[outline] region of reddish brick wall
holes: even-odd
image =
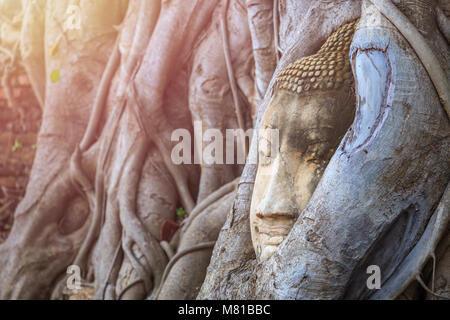
[[[35,154],[37,133],[38,133],[41,121],[41,112],[37,101],[31,89],[28,79],[23,71],[21,71],[11,77],[10,85],[15,102],[15,106],[8,105],[4,89],[0,87],[0,242],[4,241],[12,224],[12,219],[15,208],[19,202],[23,197]]]

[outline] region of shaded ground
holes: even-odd
[[[28,79],[23,70],[19,70],[10,78],[11,93],[14,99],[14,107],[8,102],[4,88],[0,87],[0,243],[6,239],[13,222],[13,214],[16,207],[24,195],[35,154],[37,136],[41,121],[41,110],[29,84]]]

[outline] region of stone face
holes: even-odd
[[[329,37],[317,54],[303,58],[289,65],[277,78],[273,96],[261,123],[261,129],[278,129],[280,134],[279,154],[267,154],[260,152],[258,169],[252,201],[250,217],[252,240],[256,254],[261,261],[270,258],[289,233],[299,214],[305,207],[313,193],[330,159],[336,150],[341,139],[350,125],[354,115],[355,101],[352,90],[353,81],[348,54],[357,20],[341,27]],[[266,130],[261,130],[259,140],[273,145],[271,138],[263,135]]]

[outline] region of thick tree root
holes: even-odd
[[[125,253],[135,269],[137,270],[140,277],[144,284],[145,292],[149,292],[153,287],[156,288],[160,285],[164,270],[167,261],[164,252],[160,246],[158,241],[149,234],[142,223],[136,215],[136,199],[137,189],[145,158],[147,154],[148,140],[142,137],[135,146],[132,156],[123,173],[123,178],[119,190],[120,216],[120,220],[123,227],[125,236],[123,249]],[[140,262],[132,252],[131,246],[136,244],[146,259],[146,263],[143,267]]]
[[[429,222],[420,240],[403,261],[396,272],[383,286],[381,290],[374,294],[371,298],[376,300],[381,299],[395,299],[407,288],[409,284],[416,280],[420,283],[419,279],[423,268],[427,261],[435,256],[434,252],[440,240],[446,231],[450,222],[450,183],[446,189],[436,210]]]
[[[143,123],[144,115],[144,108],[137,94],[137,90],[133,90],[134,103],[135,102],[133,111],[142,131],[145,132],[145,135],[149,140],[154,142],[160,152],[165,164],[171,175],[174,181],[181,200],[181,202],[185,210],[189,214],[195,206],[195,202],[190,192],[186,171],[182,168],[173,164],[170,151],[168,150],[166,142],[162,136],[156,130],[156,128],[150,127]],[[159,119],[166,123],[168,128],[170,128],[166,119]]]
[[[273,0],[273,27],[274,43],[276,55],[276,58],[277,64],[279,63],[281,50],[279,40],[279,11],[278,13],[279,0]]]
[[[182,236],[178,252],[173,258],[166,269],[162,285],[158,290],[158,294],[151,298],[164,300],[169,299],[195,299],[206,274],[206,270],[210,261],[212,250],[207,250],[210,246],[213,247],[222,228],[234,198],[235,192],[231,191],[213,203],[194,219],[192,223]]]
[[[210,206],[214,203],[219,200],[226,195],[236,190],[240,180],[240,177],[225,185],[210,195],[200,203],[199,203],[188,217],[187,219],[183,221],[182,226],[181,234],[184,234],[196,217],[201,214]]]
[[[417,274],[416,279],[421,286],[425,291],[433,296],[443,299],[448,300],[450,300],[450,296],[445,296],[438,294],[432,290],[428,288],[426,284],[424,282],[421,276]]]
[[[212,242],[201,243],[199,244],[183,250],[178,253],[174,256],[171,259],[165,269],[161,280],[162,280],[160,285],[158,288],[154,297],[157,299],[163,287],[164,282],[175,264],[177,262],[182,258],[188,254],[191,253],[204,250],[207,249],[213,249],[215,245],[215,241],[210,241]]]
[[[230,47],[228,34],[227,17],[229,5],[230,0],[224,0],[224,5],[220,22],[224,53],[226,64],[228,76],[232,93],[235,110],[239,128],[245,131],[246,127],[243,115],[242,107],[241,107],[238,94],[238,88],[236,83],[236,79],[234,73],[230,51]],[[245,148],[245,143],[243,147]],[[247,151],[244,153],[247,154]]]
[[[113,141],[118,125],[118,122],[125,106],[125,98],[126,89],[130,83],[146,44],[154,27],[155,21],[148,18],[147,14],[152,11],[154,4],[147,1],[140,1],[139,15],[132,47],[126,61],[122,61],[125,65],[123,76],[119,85],[117,96],[119,97],[119,102],[112,117],[108,123],[112,124],[112,128],[101,143],[103,152],[99,156],[95,181],[95,201],[94,214],[88,234],[82,246],[75,259],[74,264],[84,267],[87,265],[87,259],[92,247],[100,232],[102,222],[106,212],[106,194],[104,188],[104,174],[110,154]],[[121,58],[119,47],[121,37],[120,33],[116,41],[113,52],[109,60],[105,70],[94,102],[94,106],[87,129],[79,148],[82,151],[86,151],[94,143],[104,109],[106,105],[106,101],[113,76],[115,75]],[[86,185],[88,181],[83,181],[82,184]],[[135,9],[132,5],[129,10]]]
[[[409,20],[390,0],[370,0],[384,16],[385,16],[397,27],[400,32],[407,40],[421,61],[434,85],[449,119],[450,119],[450,87],[447,76],[435,54],[425,39],[415,26]]]
[[[446,39],[448,44],[450,44],[450,20],[444,13],[441,8],[437,7],[436,10],[437,20],[439,28],[443,34]]]
[[[102,77],[100,84],[93,106],[93,108],[85,134],[80,144],[79,149],[83,152],[89,149],[95,141],[100,124],[100,120],[106,106],[107,98],[110,88],[113,77],[116,73],[119,66],[120,60],[120,54],[119,45],[120,33],[113,48],[113,53],[108,61],[107,65]]]

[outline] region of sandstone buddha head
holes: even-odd
[[[317,54],[300,60],[288,66],[277,78],[272,97],[261,120],[258,140],[259,150],[258,168],[251,205],[250,218],[252,240],[256,254],[261,261],[270,258],[289,233],[302,211],[308,203],[328,164],[354,117],[355,102],[352,87],[352,76],[348,54],[349,47],[354,33],[355,22],[342,27],[331,36]],[[272,147],[273,130],[278,131],[278,149]]]

